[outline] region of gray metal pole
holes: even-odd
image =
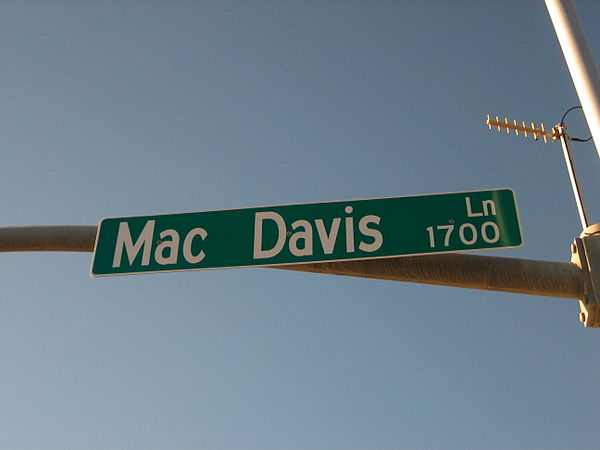
[[[517,293],[575,299],[583,298],[583,280],[581,271],[575,264],[560,262],[521,259],[465,254],[442,254],[356,261],[344,261],[273,267],[280,269],[369,278],[440,285],[485,290]]]
[[[441,285],[458,287],[576,299],[582,298],[584,289],[582,271],[575,264],[564,262],[540,261],[466,254],[433,255],[336,262],[303,264],[273,267],[279,269],[389,280]],[[97,230],[97,226],[63,226],[42,226],[0,227],[0,252],[37,251],[64,251],[87,252],[93,251]]]
[[[583,231],[591,225],[584,201],[580,183],[577,175],[572,157],[569,143],[570,139],[569,135],[566,132],[566,126],[564,123],[560,123],[555,127],[558,131],[568,172],[575,198]]]
[[[0,252],[42,251],[92,252],[94,248],[97,226],[77,225],[56,225],[54,226],[26,226],[0,227]]]
[[[600,77],[584,34],[577,18],[573,4],[571,0],[545,0],[546,5],[555,30],[580,101],[598,153],[600,157]]]

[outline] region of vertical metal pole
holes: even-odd
[[[576,202],[583,230],[589,227],[589,220],[582,193],[572,157],[569,144],[570,139],[567,133],[565,124],[561,123],[554,127],[559,131],[559,136],[562,146],[563,152]]]
[[[578,20],[571,0],[545,0],[546,6],[548,10],[573,81],[597,150],[600,157],[600,77],[585,37]]]

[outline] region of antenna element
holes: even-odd
[[[499,132],[504,128],[509,135],[512,129],[518,137],[520,130],[527,139],[529,134],[533,135],[534,140],[538,141],[540,136],[543,138],[544,143],[548,143],[548,137],[555,141],[560,139],[560,133],[556,127],[552,128],[551,132],[546,131],[544,124],[541,122],[539,129],[533,121],[529,127],[523,120],[521,127],[515,119],[510,124],[508,118],[504,118],[503,123],[497,115],[495,118],[497,120],[492,120],[490,115],[488,113],[486,123],[491,131],[492,126],[496,126]]]

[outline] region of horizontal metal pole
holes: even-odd
[[[509,258],[466,254],[442,254],[365,260],[302,264],[270,267],[284,270],[288,270],[430,284],[565,298],[580,299],[583,293],[583,280],[581,270],[573,263]],[[58,226],[36,226],[0,227],[0,252],[41,251],[58,251],[93,252],[97,226],[60,225]]]
[[[94,250],[97,226],[79,225],[51,225],[49,226],[26,226],[0,227],[0,252],[45,251],[91,252]]]
[[[440,285],[486,290],[575,299],[581,299],[583,292],[583,280],[581,271],[576,265],[571,263],[498,257],[467,254],[440,254],[367,260],[318,263],[275,267],[282,269],[398,281]]]

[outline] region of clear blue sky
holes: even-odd
[[[566,109],[579,103],[543,1],[527,1],[258,0],[246,1],[48,1],[4,1],[0,6],[0,225],[95,224],[103,217],[137,215],[497,188],[514,188],[518,200],[524,239],[522,248],[492,251],[485,254],[568,262],[570,241],[581,232],[560,147],[486,130],[485,113],[555,125]],[[577,301],[255,268],[91,279],[89,253],[0,253],[0,449],[314,449],[598,448],[600,411],[593,386],[600,373],[600,331],[580,326]],[[593,222],[600,220],[600,164],[593,144],[576,144],[575,157]],[[600,62],[600,2],[580,0],[575,5],[596,60]],[[583,117],[576,111],[567,117],[569,128],[577,138],[589,135]]]

